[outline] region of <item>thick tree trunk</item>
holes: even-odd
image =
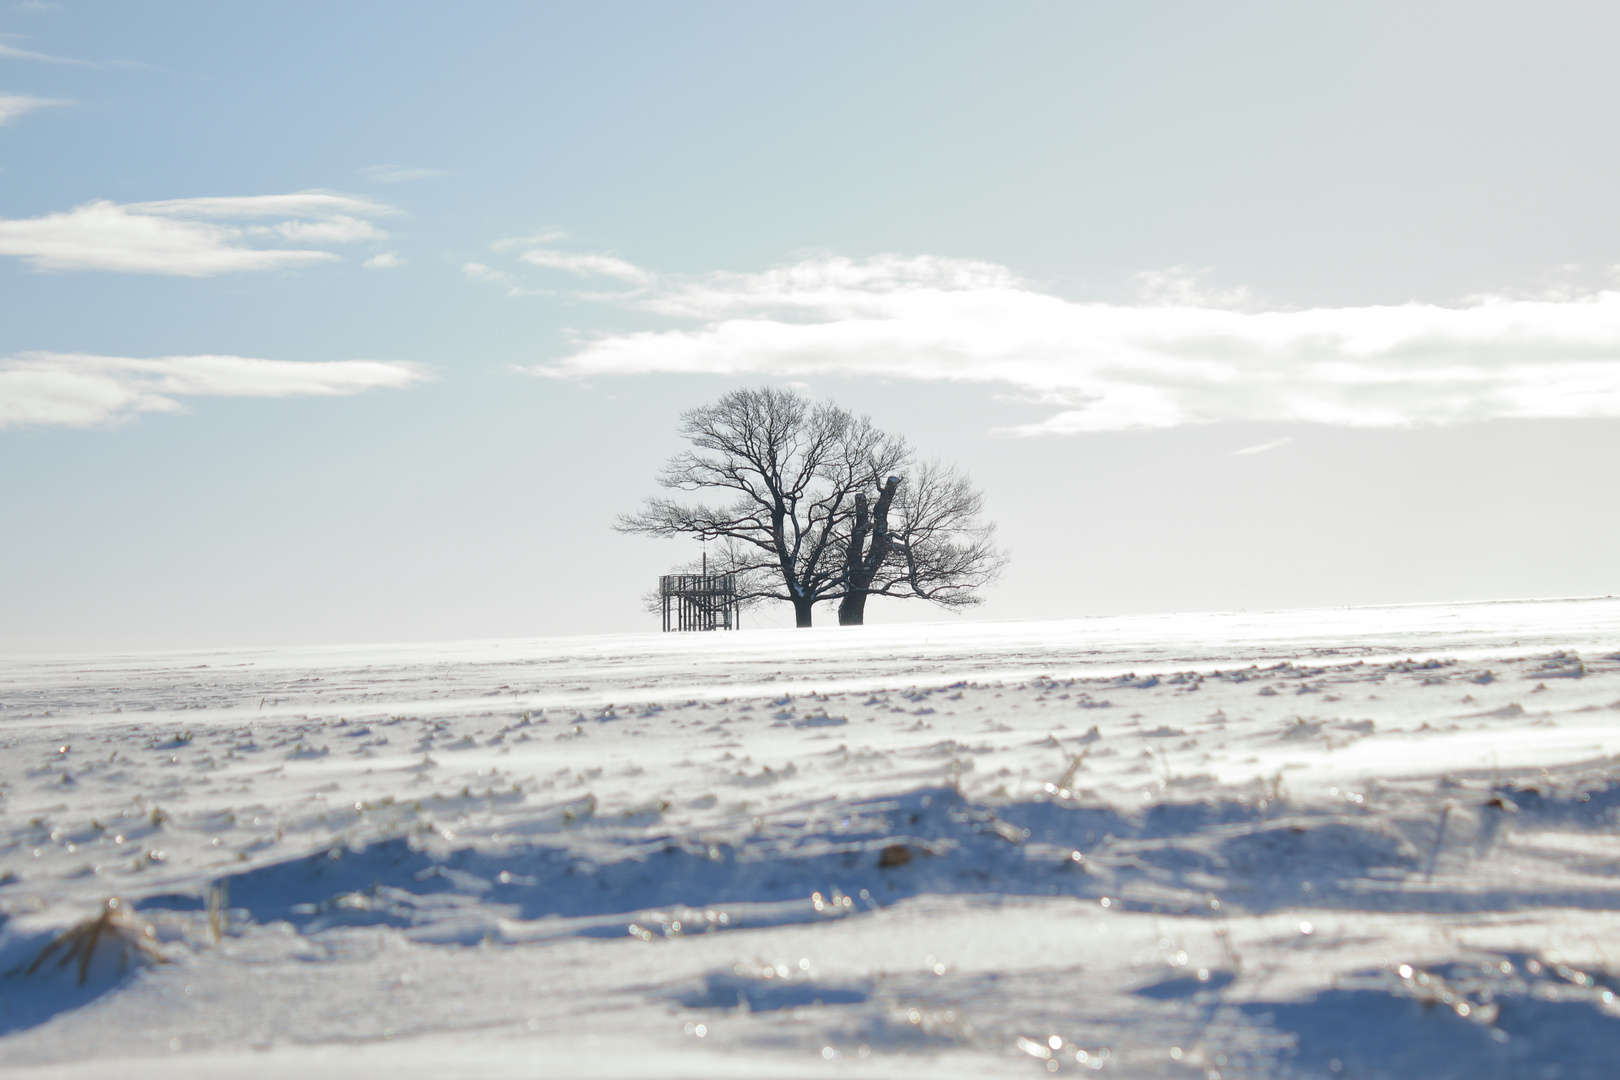
[[[839,607],[839,625],[863,625],[867,589],[892,550],[892,539],[888,531],[888,513],[901,481],[899,477],[889,477],[881,490],[876,505],[872,510],[869,522],[867,499],[864,493],[856,494],[856,515],[846,556],[846,590]],[[871,535],[870,550],[864,550],[867,533]]]
[[[869,576],[864,579],[862,573],[866,539],[870,529],[870,521],[868,499],[865,493],[855,493],[855,515],[845,555],[845,584],[846,592],[839,605],[838,614],[839,625],[862,625],[864,620],[865,587],[870,581]]]
[[[813,600],[793,600],[795,610],[796,628],[808,628],[812,626],[812,618]]]

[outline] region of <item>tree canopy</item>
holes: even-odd
[[[984,500],[963,473],[936,460],[919,463],[904,439],[881,431],[865,416],[857,416],[829,402],[811,402],[793,391],[762,388],[732,391],[713,404],[684,412],[678,430],[692,447],[672,457],[657,480],[670,491],[715,493],[716,501],[692,503],[673,497],[650,497],[638,512],[621,516],[616,527],[625,532],[659,536],[687,536],[715,545],[710,571],[735,574],[744,605],[774,600],[793,604],[797,626],[810,626],[815,603],[838,600],[840,623],[862,623],[868,595],[923,599],[950,608],[979,603],[979,590],[994,580],[1007,559],[993,543],[994,525],[980,520]]]

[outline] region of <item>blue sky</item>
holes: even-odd
[[[64,3],[0,5],[0,651],[439,639],[651,629],[636,597],[687,549],[610,532],[612,516],[650,494],[679,412],[739,385],[793,383],[857,409],[968,469],[985,490],[1014,562],[976,618],[1593,594],[1620,590],[1606,540],[1620,523],[1604,478],[1620,437],[1620,218],[1614,207],[1620,77],[1607,54],[1620,14],[1603,4],[1103,4],[127,5]],[[875,619],[933,618],[927,607],[890,604]]]

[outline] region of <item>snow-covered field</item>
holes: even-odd
[[[992,1077],[1084,1072],[1125,1077],[1607,1077],[1620,1073],[1620,713],[1620,600],[1605,599],[1300,612],[607,637],[481,643],[0,660],[0,1066],[10,1076],[229,1077]]]

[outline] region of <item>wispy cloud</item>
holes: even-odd
[[[1286,446],[1294,441],[1291,437],[1285,436],[1269,441],[1232,451],[1228,456],[1246,456],[1264,453]]]
[[[284,269],[340,258],[318,247],[387,237],[368,219],[397,212],[390,207],[360,198],[321,192],[304,192],[289,195],[197,198],[126,204],[98,200],[66,211],[28,219],[0,219],[0,255],[19,257],[37,270],[94,270],[201,277],[227,273]],[[302,247],[268,246],[280,243],[306,245]]]
[[[561,231],[551,230],[526,236],[504,238],[494,241],[490,246],[492,250],[505,251],[521,247],[532,247],[538,245],[552,244],[568,238],[568,234]]]
[[[1058,410],[1043,420],[1005,430],[1006,435],[1036,435],[1163,427],[1215,421],[1291,421],[1363,426],[1457,423],[1507,417],[1620,417],[1620,292],[1606,291],[1564,299],[1483,298],[1460,306],[1418,304],[1288,310],[1237,310],[1175,294],[1134,304],[1085,303],[1054,296],[996,264],[946,258],[884,256],[866,260],[826,257],[755,273],[721,273],[678,279],[647,275],[648,288],[620,295],[620,301],[697,325],[673,329],[612,333],[584,342],[573,354],[534,373],[559,377],[678,373],[806,377],[838,375],[999,384]]]
[[[650,285],[656,280],[656,274],[612,254],[568,251],[542,246],[566,239],[567,234],[555,230],[528,236],[503,238],[490,244],[493,251],[504,252],[519,248],[528,248],[516,257],[522,263],[545,270],[562,271],[576,276],[608,278],[642,287]],[[519,279],[509,272],[497,270],[477,263],[468,263],[467,267],[479,267],[477,274],[468,274],[476,280],[513,286],[509,295],[551,294],[549,292],[519,287]]]
[[[37,96],[0,93],[0,125],[4,125],[30,112],[43,108],[57,106],[67,106],[75,103],[68,100],[41,98]]]
[[[403,362],[364,360],[313,362],[256,359],[231,356],[180,356],[143,359],[30,351],[0,362],[0,426],[97,426],[125,419],[142,412],[184,412],[183,397],[283,397],[351,395],[378,388],[400,388],[425,380],[429,374],[420,366]]]
[[[447,170],[393,165],[375,165],[362,168],[359,172],[368,178],[381,183],[400,183],[422,179],[427,179],[450,175]]]
[[[1131,275],[1130,282],[1139,300],[1152,306],[1203,307],[1249,309],[1255,306],[1256,299],[1247,288],[1221,289],[1212,287],[1206,283],[1208,268],[1192,269],[1180,264],[1164,269],[1141,271]]]
[[[582,276],[604,276],[640,285],[652,282],[652,274],[620,258],[599,254],[585,254],[543,249],[535,249],[523,253],[519,258],[528,264],[544,268],[559,270]]]
[[[0,33],[0,58],[28,60],[51,63],[96,66],[87,61],[50,55],[23,49],[7,44],[5,39],[17,40],[23,35]]]
[[[397,268],[405,265],[406,260],[393,251],[387,251],[378,254],[368,259],[363,263],[364,267],[372,269],[386,269]]]
[[[45,0],[19,0],[21,1],[12,5],[12,9],[19,12],[30,14],[52,14],[63,10],[62,4]]]
[[[554,295],[553,291],[528,288],[521,285],[514,275],[477,262],[467,262],[462,265],[462,273],[469,281],[496,286],[503,288],[507,296],[549,296]]]
[[[514,281],[512,275],[477,262],[465,262],[462,267],[463,274],[470,280],[478,283],[502,285],[511,285]]]

